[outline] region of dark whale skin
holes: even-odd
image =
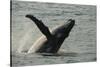
[[[64,24],[58,27],[51,32],[49,31],[48,27],[44,25],[42,21],[38,20],[37,18],[32,15],[26,15],[26,17],[30,19],[35,23],[42,33],[46,36],[46,40],[44,41],[40,44],[42,46],[37,47],[39,48],[35,50],[35,46],[33,49],[34,49],[36,53],[57,53],[59,49],[64,41],[69,35],[71,31],[75,24],[75,20],[71,19],[70,19]],[[29,49],[29,53],[33,52],[32,51],[32,47],[30,51]],[[39,45],[37,44],[36,44],[37,46]]]

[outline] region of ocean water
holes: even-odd
[[[71,63],[86,62],[92,62],[96,61],[96,6],[90,5],[82,5],[66,4],[48,3],[36,2],[32,2],[16,1],[12,1],[12,5],[11,9],[12,13],[12,25],[11,23],[12,30],[12,34],[11,39],[12,37],[12,42],[11,47],[12,45],[11,51],[12,65],[15,66],[25,66],[36,65],[53,64]],[[70,33],[69,37],[65,39],[65,40],[62,45],[60,49],[62,51],[59,51],[59,55],[46,56],[39,54],[29,54],[25,53],[36,41],[37,39],[43,35],[39,30],[35,24],[29,19],[28,19],[24,16],[27,14],[31,14],[33,15],[39,19],[43,21],[43,23],[51,29],[64,23],[67,22],[68,19],[75,19],[75,25],[71,32]]]

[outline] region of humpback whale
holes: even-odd
[[[68,37],[70,32],[75,24],[75,20],[71,19],[70,19],[64,24],[58,27],[51,32],[50,30],[49,32],[49,28],[45,25],[44,26],[43,22],[32,15],[28,14],[29,15],[24,16],[32,20],[37,26],[42,33],[43,34],[45,35],[43,36],[36,41],[31,47],[28,51],[28,53],[35,53],[33,52],[38,53],[57,53],[65,39]]]

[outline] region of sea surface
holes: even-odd
[[[11,37],[12,41],[11,48],[12,46],[11,50],[12,54],[11,52],[12,65],[15,66],[25,66],[38,65],[42,65],[47,64],[45,65],[52,64],[60,64],[71,63],[88,62],[92,62],[96,61],[96,6],[92,5],[82,5],[66,4],[48,3],[36,2],[32,2],[16,1],[12,1],[12,4],[11,9],[12,13],[11,18],[12,18],[11,27],[12,33],[11,31],[12,36]],[[62,45],[59,51],[59,55],[55,55],[33,54],[27,54],[27,52],[31,46],[35,43],[37,39],[43,35],[34,23],[29,19],[24,16],[27,14],[31,14],[38,18],[38,19],[42,20],[42,22],[52,30],[53,28],[62,24],[66,23],[68,19],[75,19],[75,25],[71,32],[70,33],[69,37],[65,39],[65,40]]]

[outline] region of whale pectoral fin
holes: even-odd
[[[48,40],[51,36],[51,34],[48,27],[44,25],[42,21],[37,19],[37,18],[32,15],[26,15],[26,17],[31,19],[37,26],[39,29],[47,38]]]

